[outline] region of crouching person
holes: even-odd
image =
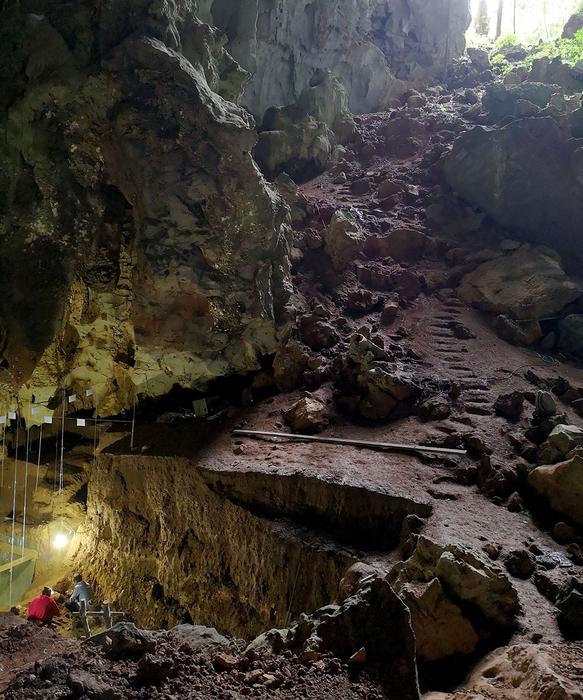
[[[61,611],[58,605],[52,596],[52,590],[48,587],[44,587],[40,595],[31,601],[28,607],[28,620],[38,624],[50,625],[54,617],[59,616]]]
[[[64,603],[67,610],[71,612],[79,612],[81,608],[81,602],[84,601],[87,607],[91,599],[92,595],[91,586],[83,580],[83,577],[78,573],[73,576],[74,588],[69,600]]]

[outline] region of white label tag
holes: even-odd
[[[53,417],[51,416],[44,416],[43,419],[43,423],[46,424],[52,424],[53,422]]]
[[[38,414],[41,410],[41,408],[37,406],[33,406],[31,409],[31,414],[34,415]]]
[[[68,396],[68,403],[72,403],[76,401],[77,397],[76,394],[71,394],[73,395]]]
[[[77,428],[78,427],[84,427],[86,426],[86,422],[85,419],[81,418],[77,418],[76,421]]]
[[[88,397],[93,395],[93,389],[90,388],[85,390],[85,396],[87,396]]]
[[[196,400],[192,403],[195,415],[195,417],[204,417],[208,415],[208,408],[207,404],[206,399],[199,399],[201,400]]]
[[[17,419],[17,415],[16,412],[9,412],[8,414],[8,418],[11,420],[15,420]]]
[[[1,416],[0,417],[0,424],[6,424],[7,418],[7,416],[5,415]]]

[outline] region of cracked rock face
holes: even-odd
[[[463,134],[455,143],[452,152],[444,159],[444,171],[447,182],[467,201],[480,208],[498,223],[529,242],[551,246],[580,260],[581,238],[578,222],[583,214],[583,187],[581,179],[581,154],[577,150],[578,142],[562,132],[559,124],[550,116],[515,120],[501,128],[487,129],[479,126]],[[497,103],[496,109],[507,110],[502,102]]]
[[[448,0],[438,0],[428,3],[424,0],[297,0],[292,3],[281,0],[242,0],[236,4],[228,0],[201,0],[200,9],[205,19],[224,29],[229,39],[228,48],[232,55],[253,76],[245,89],[243,102],[256,116],[261,116],[268,107],[293,104],[308,85],[315,71],[321,69],[330,70],[342,80],[349,93],[351,110],[355,112],[374,111],[405,90],[405,82],[437,75],[444,69],[448,29]],[[463,52],[465,32],[470,23],[469,0],[453,0],[449,5],[449,51],[452,58]]]
[[[0,99],[0,178],[1,284],[0,321],[3,382],[12,394],[28,381],[20,396],[25,404],[33,391],[38,401],[52,397],[56,386],[94,387],[100,412],[113,414],[129,404],[135,390],[157,396],[174,385],[200,386],[214,377],[257,368],[259,355],[275,351],[275,315],[285,303],[288,278],[286,211],[281,199],[263,180],[250,154],[257,138],[252,118],[233,103],[242,89],[244,73],[224,50],[219,32],[196,19],[192,2],[113,4],[91,0],[74,4],[50,0],[26,3],[4,2],[1,19],[2,49],[6,54],[0,78],[5,88]]]

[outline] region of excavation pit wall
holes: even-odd
[[[80,569],[96,586],[100,597],[107,598],[145,627],[160,628],[186,621],[212,626],[232,636],[251,637],[271,627],[283,626],[304,611],[311,611],[336,599],[340,579],[348,566],[369,551],[388,551],[397,545],[404,519],[409,512],[427,518],[431,507],[397,495],[298,475],[215,471],[199,468],[187,458],[101,454],[89,477],[87,521],[79,533],[79,547],[74,557]]]

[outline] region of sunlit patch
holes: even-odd
[[[572,13],[576,11],[580,4],[580,0],[502,0],[471,0],[472,25],[468,33],[470,38],[477,35],[484,35],[484,29],[478,30],[480,12],[487,15],[485,35],[493,40],[499,29],[501,36],[514,35],[520,42],[529,43],[536,43],[541,40],[546,41],[560,37],[564,25]],[[501,22],[498,26],[498,16],[501,12]]]

